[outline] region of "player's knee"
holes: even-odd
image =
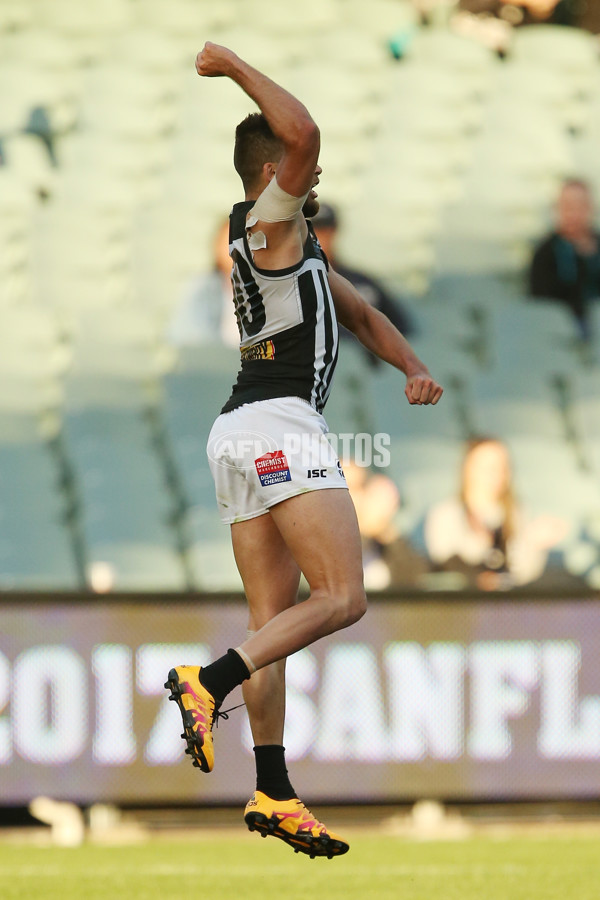
[[[344,628],[356,623],[365,614],[367,605],[365,592],[361,585],[355,588],[349,589],[341,593],[338,599],[337,610],[339,623],[338,628]]]
[[[367,599],[364,589],[361,584],[361,588],[356,591],[352,598],[349,610],[349,624],[353,624],[359,621],[365,613],[367,609]]]

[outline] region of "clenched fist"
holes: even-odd
[[[227,48],[210,42],[206,42],[205,46],[198,54],[196,58],[196,69],[199,75],[205,77],[216,77],[230,75],[232,64],[237,58],[235,54]]]
[[[411,405],[436,405],[443,393],[443,388],[433,379],[427,370],[408,376],[405,391],[406,397]]]

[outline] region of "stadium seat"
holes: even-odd
[[[54,0],[51,4],[44,3],[38,4],[36,19],[40,24],[58,31],[70,39],[86,38],[92,35],[113,35],[128,25],[131,20],[132,5],[124,0],[104,0],[101,6],[93,4],[83,5],[76,0]]]
[[[516,30],[511,48],[511,57],[516,60],[535,63],[560,74],[562,78],[571,82],[580,90],[585,90],[597,70],[598,60],[598,49],[595,37],[584,29],[552,25],[538,25]]]
[[[176,39],[201,34],[214,34],[216,30],[235,23],[235,8],[233,4],[225,2],[199,4],[190,0],[171,0],[167,5],[161,0],[144,0],[143,4],[137,5],[134,11],[137,23],[159,34],[168,35]]]
[[[177,305],[188,280],[202,272],[210,272],[214,264],[213,245],[216,232],[227,216],[232,204],[240,198],[239,188],[229,194],[221,182],[206,190],[206,204],[204,196],[188,178],[180,182],[180,195],[141,207],[134,220],[134,271],[143,307],[147,298],[153,307],[167,311]],[[182,194],[187,184],[187,195]]]
[[[513,218],[488,208],[472,209],[469,216],[468,205],[461,205],[460,216],[456,210],[449,211],[440,228],[440,233],[435,242],[435,274],[440,275],[457,275],[496,276],[500,277],[521,275],[531,256],[531,226],[526,222],[525,235],[517,233],[524,230],[522,225],[517,229]],[[482,231],[478,234],[478,223],[482,223]]]
[[[138,377],[121,376],[108,372],[92,372],[80,374],[68,373],[63,382],[61,396],[68,411],[79,412],[102,408],[114,411],[128,411],[129,415],[140,416],[143,412],[153,408],[160,402],[161,395],[159,383],[155,380],[143,380]]]
[[[60,375],[65,371],[70,362],[70,354],[64,347],[56,346],[41,352],[40,348],[12,343],[4,346],[0,343],[0,377],[11,376],[17,378],[22,377],[28,380],[38,379],[42,382]]]
[[[423,61],[416,60],[407,62],[388,73],[388,93],[395,93],[400,99],[409,96],[417,103],[422,103],[433,108],[437,106],[453,108],[457,117],[457,124],[475,126],[479,119],[478,109],[481,101],[480,92],[475,90],[472,82],[466,80],[452,69],[433,66]]]
[[[123,107],[140,107],[150,112],[157,107],[167,107],[171,112],[178,98],[178,72],[160,69],[147,71],[133,66],[128,60],[108,60],[96,66],[86,75],[84,101],[85,106],[93,107],[108,102]]]
[[[79,90],[81,73],[79,67],[79,56],[72,41],[48,29],[42,29],[35,25],[12,33],[6,40],[4,58],[13,62],[41,68],[49,79],[55,74],[68,76],[72,87],[75,91]]]
[[[476,433],[495,435],[504,440],[516,435],[542,436],[557,443],[565,442],[564,428],[558,408],[553,406],[553,399],[549,380],[545,382],[536,372],[531,376],[527,384],[523,385],[526,373],[524,368],[515,373],[501,375],[496,371],[472,378],[467,386],[470,400],[470,420]]]
[[[6,279],[13,275],[24,275],[27,271],[31,252],[30,241],[27,225],[16,217],[12,221],[9,216],[3,216],[0,212],[0,270],[3,282],[2,287],[6,285]],[[0,300],[0,306],[4,304]],[[1,297],[3,292],[0,292]]]
[[[173,352],[161,339],[158,322],[151,316],[132,306],[115,309],[82,310],[72,332],[72,371],[74,375],[100,376],[104,374],[113,378],[130,378],[144,381],[155,379],[174,364]]]
[[[172,545],[166,541],[137,539],[131,541],[115,534],[115,541],[89,541],[87,547],[87,572],[89,581],[95,565],[100,564],[108,568],[112,584],[111,589],[126,591],[184,591],[188,586],[183,563]]]
[[[374,164],[381,168],[383,178],[386,174],[392,182],[401,172],[403,180],[413,175],[417,180],[426,181],[436,192],[442,205],[460,198],[463,178],[462,172],[467,156],[466,142],[458,140],[448,142],[448,153],[440,154],[435,143],[420,136],[410,137],[402,137],[396,134],[381,134],[370,151],[370,156]]]
[[[552,441],[542,436],[513,434],[507,441],[513,460],[518,495],[532,514],[541,514],[545,513],[562,516],[570,526],[569,534],[565,539],[565,545],[587,517],[597,511],[600,501],[597,477],[579,468],[567,445],[559,441]]]
[[[310,39],[315,30],[335,28],[337,21],[337,6],[335,0],[305,0],[301,8],[272,3],[268,0],[254,0],[251,10],[246,6],[242,11],[243,21],[247,15],[246,21],[255,27],[257,22],[269,21],[269,33],[274,37],[291,33],[300,34]]]
[[[359,5],[355,3],[352,18],[338,23],[333,31],[326,31],[311,35],[311,47],[319,58],[328,60],[342,69],[350,70],[354,73],[360,72],[361,81],[366,81],[371,92],[379,93],[385,90],[387,80],[396,64],[391,58],[385,41],[380,40],[366,31],[364,22],[353,22],[355,12]],[[350,3],[345,3],[346,9],[350,12]]]
[[[84,127],[95,129],[102,133],[142,142],[157,140],[167,134],[173,127],[175,120],[175,108],[166,106],[160,107],[154,104],[148,108],[143,108],[136,102],[132,102],[121,105],[109,97],[98,97],[88,106],[83,107],[81,117]]]
[[[559,187],[561,174],[566,174],[566,148],[559,143],[549,143],[545,150],[537,152],[538,138],[524,139],[519,150],[506,144],[505,132],[491,132],[480,135],[473,145],[473,162],[463,175],[460,199],[445,210],[436,249],[438,271],[442,273],[466,271],[496,273],[524,270],[530,260],[532,240],[542,233],[548,224],[548,211]],[[538,166],[534,170],[534,158]]]
[[[41,373],[5,372],[0,380],[0,410],[13,414],[18,414],[37,417],[40,422],[48,415],[52,422],[57,410],[61,407],[63,399],[63,389],[60,379],[55,377],[51,378],[46,370]]]
[[[19,180],[30,190],[34,193],[47,195],[52,193],[56,178],[56,172],[52,165],[46,148],[37,136],[23,134],[9,138],[4,143],[4,154],[7,164]]]
[[[411,542],[424,550],[423,525],[426,514],[433,505],[454,495],[458,481],[464,444],[439,433],[436,440],[416,433],[402,438],[396,438],[391,444],[391,466],[386,472],[399,487],[401,499],[400,520],[402,532],[409,535]],[[428,411],[436,413],[441,407],[442,400],[437,408]],[[417,413],[427,409],[418,408]]]
[[[66,523],[67,511],[65,499],[60,493],[59,470],[46,445],[32,432],[10,433],[3,428],[0,440],[0,584],[3,589],[73,589],[81,586],[78,575],[74,550]],[[9,424],[3,415],[0,419],[3,425]]]
[[[571,174],[586,180],[590,183],[597,196],[600,191],[600,175],[597,163],[597,148],[600,137],[600,77],[598,83],[597,94],[588,106],[587,117],[577,137],[571,142],[572,160]]]
[[[429,274],[434,264],[432,240],[438,229],[444,200],[436,186],[424,173],[403,172],[391,177],[390,172],[372,165],[362,178],[361,190],[353,206],[345,209],[342,231],[339,238],[340,252],[345,258],[353,261],[353,265],[379,276],[398,280],[406,289],[421,294],[426,288]]]
[[[347,0],[344,4],[344,18],[362,31],[381,43],[388,43],[400,34],[410,37],[417,29],[419,18],[418,13],[414,5],[406,0],[375,0],[367,6],[359,0]]]
[[[597,153],[598,139],[592,128],[588,128],[583,134],[571,143],[572,159],[572,172],[589,183],[597,196],[600,190],[600,174],[597,164]]]
[[[135,185],[139,193],[143,194],[153,182],[157,186],[169,159],[169,152],[164,141],[151,142],[141,154],[137,140],[124,140],[117,135],[102,133],[90,130],[84,134],[71,137],[60,146],[60,166],[68,167],[72,172],[103,171],[118,181],[126,180]]]
[[[585,117],[585,98],[581,96],[578,86],[565,77],[556,67],[549,68],[524,60],[506,63],[499,71],[498,79],[495,89],[500,95],[507,97],[519,97],[519,102],[527,100],[539,107],[548,109],[562,126],[575,128],[580,126]]]
[[[397,92],[386,97],[383,102],[382,120],[389,124],[396,123],[398,136],[417,136],[432,141],[439,141],[443,140],[456,141],[458,137],[469,133],[478,124],[479,114],[477,107],[466,105],[459,111],[442,103],[438,98],[415,94]]]
[[[83,587],[66,527],[60,520],[43,524],[34,513],[30,519],[18,528],[13,524],[8,535],[3,534],[0,540],[0,584],[3,590],[55,591],[77,590]]]
[[[501,308],[507,304],[522,299],[522,285],[493,275],[457,274],[439,275],[432,282],[429,293],[434,308],[438,305],[443,306],[456,307],[460,310],[497,308]]]
[[[600,475],[600,390],[597,366],[572,372],[568,382],[569,397],[572,407],[574,427],[581,440],[585,456],[596,476]]]
[[[443,29],[421,29],[409,47],[408,58],[421,63],[429,64],[460,72],[467,76],[475,77],[484,79],[493,70],[496,60],[493,52],[476,41],[456,35]]]
[[[189,529],[192,539],[188,554],[195,589],[203,591],[241,591],[243,588],[240,576],[236,566],[227,527],[223,526],[216,512],[210,514],[210,527],[207,528],[209,518],[205,519],[202,528],[197,525],[196,511],[192,510],[192,523]],[[202,510],[203,518],[207,511]]]
[[[76,115],[76,106],[79,94],[77,80],[69,73],[50,69],[47,73],[30,62],[19,58],[15,60],[3,60],[0,66],[0,91],[3,98],[2,107],[6,107],[6,111],[2,113],[2,131],[7,136],[26,127],[32,108],[43,107],[49,119],[53,132],[65,131],[74,126]],[[14,130],[10,130],[6,127],[10,122],[11,114]]]
[[[211,426],[230,393],[239,364],[239,355],[237,351],[216,345],[202,347],[180,356],[180,367],[164,378],[164,424],[182,482],[186,500],[191,507],[214,508],[214,489],[206,455],[206,443]],[[187,371],[183,368],[187,357]]]
[[[73,408],[72,400],[65,416],[64,431],[66,450],[73,467],[80,494],[82,531],[88,562],[108,562],[115,571],[116,585],[126,589],[158,587],[180,589],[185,585],[184,571],[177,549],[177,537],[175,529],[176,509],[175,499],[169,490],[161,460],[152,443],[152,433],[148,423],[143,420],[140,409],[114,406],[93,406],[89,403],[81,408]],[[157,554],[152,563],[152,550]]]
[[[364,234],[358,224],[354,227],[348,226],[340,243],[343,248],[344,257],[352,260],[354,265],[376,276],[396,281],[404,290],[420,294],[424,293],[429,283],[429,276],[433,268],[435,260],[431,237],[417,232],[412,234],[407,221],[401,232],[398,228],[398,234],[389,234],[382,236],[375,234]],[[368,221],[367,217],[360,221]]]
[[[0,34],[11,33],[17,29],[28,29],[33,24],[34,18],[34,10],[31,2],[27,0],[5,0],[0,6]]]
[[[576,354],[576,332],[573,317],[561,304],[550,301],[534,300],[505,306],[491,312],[490,326],[495,345],[496,366],[512,372],[516,368],[523,373],[529,369],[536,373],[552,374],[569,372],[579,364]]]

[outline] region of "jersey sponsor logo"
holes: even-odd
[[[241,356],[242,360],[247,360],[251,361],[260,360],[273,360],[275,357],[275,347],[272,340],[264,340],[253,346],[241,350]]]
[[[315,468],[307,470],[307,478],[327,478],[327,470],[324,468]]]
[[[265,454],[255,460],[255,466],[260,482],[263,487],[292,480],[287,459],[283,451],[279,450],[272,453]]]

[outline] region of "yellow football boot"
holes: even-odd
[[[284,841],[294,848],[295,852],[301,852],[309,855],[311,859],[321,855],[329,858],[347,853],[349,844],[336,834],[327,831],[326,827],[316,819],[298,798],[287,800],[273,800],[260,791],[256,791],[246,806],[244,818],[250,831],[258,831],[263,838],[271,835]]]
[[[212,729],[218,710],[214,698],[199,681],[200,667],[180,666],[169,671],[168,679],[164,686],[171,691],[169,699],[177,702],[182,716],[184,732],[181,736],[187,743],[186,753],[192,757],[194,766],[198,767],[204,772],[212,771],[214,763],[214,753]]]

